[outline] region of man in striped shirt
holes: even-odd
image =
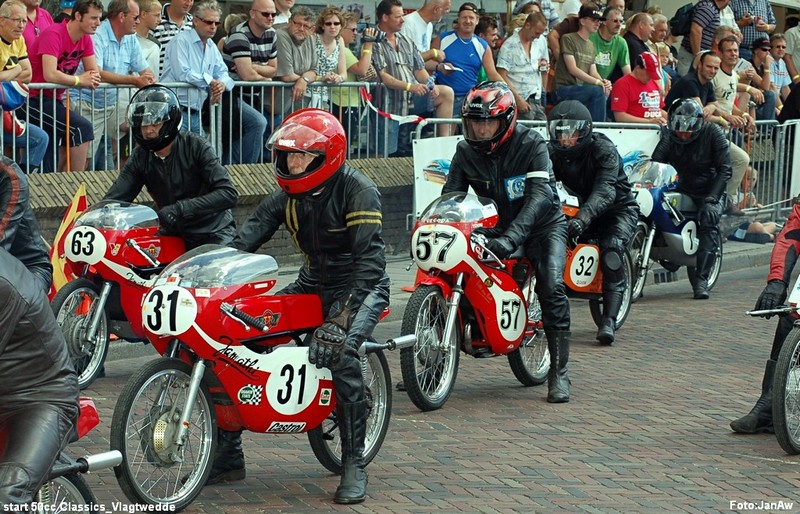
[[[194,4],[194,0],[178,0],[165,4],[162,9],[161,22],[150,34],[161,44],[160,57],[160,69],[163,70],[167,43],[176,35],[180,32],[186,30],[192,30],[193,26],[192,22],[193,18],[190,12]]]

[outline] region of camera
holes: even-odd
[[[376,27],[368,27],[363,31],[362,38],[362,42],[380,43],[386,39],[386,32],[382,31]]]

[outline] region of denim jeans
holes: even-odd
[[[562,86],[558,88],[556,92],[559,103],[566,100],[575,100],[585,105],[589,111],[594,122],[604,122],[606,113],[606,99],[602,88],[597,86],[572,85],[570,86]]]
[[[202,127],[200,112],[194,109],[183,109],[181,125],[180,130],[182,131],[189,132],[200,135],[201,137],[205,137],[205,133]]]
[[[223,164],[249,164],[259,162],[261,152],[264,147],[264,138],[267,128],[267,119],[259,112],[248,104],[242,101],[240,105],[241,120],[240,139],[230,142],[230,151],[225,153],[223,160]],[[223,134],[223,146],[227,146],[227,135]]]
[[[756,107],[756,120],[776,120],[776,106],[777,98],[775,92],[771,90],[764,91],[764,102]]]
[[[9,146],[16,145],[17,150],[21,151],[21,155],[18,162],[21,169],[27,173],[34,170],[41,171],[42,162],[45,156],[49,142],[49,137],[43,129],[28,122],[26,131],[20,136],[15,137],[11,132],[3,131],[3,144]],[[30,166],[32,170],[25,169]]]

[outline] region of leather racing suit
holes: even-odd
[[[0,383],[0,505],[19,504],[30,504],[33,494],[44,482],[59,453],[68,442],[78,416],[78,381],[67,351],[65,340],[39,283],[23,264],[4,249],[0,249],[0,349],[0,376],[5,377]]]
[[[517,247],[524,245],[526,255],[535,266],[537,294],[541,303],[543,324],[546,330],[567,331],[570,327],[569,305],[563,280],[566,257],[566,223],[556,191],[555,180],[545,141],[536,131],[517,124],[512,137],[490,156],[476,151],[463,141],[458,144],[442,193],[467,192],[470,185],[478,196],[489,198],[497,203],[499,218],[498,227]]]
[[[29,190],[27,178],[16,163],[9,158],[0,156],[0,216],[0,246],[22,262],[35,277],[45,292],[50,289],[53,271],[48,252],[40,233],[38,224],[29,203]]]
[[[238,195],[227,170],[221,165],[212,148],[206,141],[193,134],[180,132],[173,142],[171,152],[163,160],[153,152],[137,146],[103,199],[133,202],[144,185],[154,199],[158,209],[177,204],[179,213],[178,220],[174,226],[161,228],[166,233],[183,237],[187,250],[204,244],[228,244],[235,236],[235,223],[231,210],[237,203]]]

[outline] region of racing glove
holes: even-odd
[[[585,231],[586,227],[584,222],[577,218],[573,218],[568,221],[567,228],[567,242],[570,248],[575,248],[581,235]]]
[[[499,236],[488,241],[486,245],[486,249],[493,253],[499,259],[504,260],[515,251],[515,245],[511,239],[507,236]]]
[[[341,357],[342,350],[346,341],[347,331],[343,326],[333,321],[327,321],[316,329],[311,339],[309,350],[309,362],[316,365],[318,369],[325,367],[329,369],[339,361]]]
[[[169,229],[174,229],[181,217],[181,208],[178,202],[164,207],[157,211],[159,221],[162,228]]]
[[[774,279],[769,281],[757,300],[755,307],[755,310],[771,310],[776,308],[784,303],[787,297],[787,286],[782,280]],[[766,314],[765,317],[769,318],[774,314]]]
[[[706,197],[703,204],[700,207],[697,213],[699,223],[708,226],[715,226],[719,224],[720,216],[718,208],[718,201],[712,197]]]
[[[477,236],[482,235],[488,240],[490,240],[499,237],[503,234],[502,230],[495,228],[480,227],[473,230],[472,234]]]

